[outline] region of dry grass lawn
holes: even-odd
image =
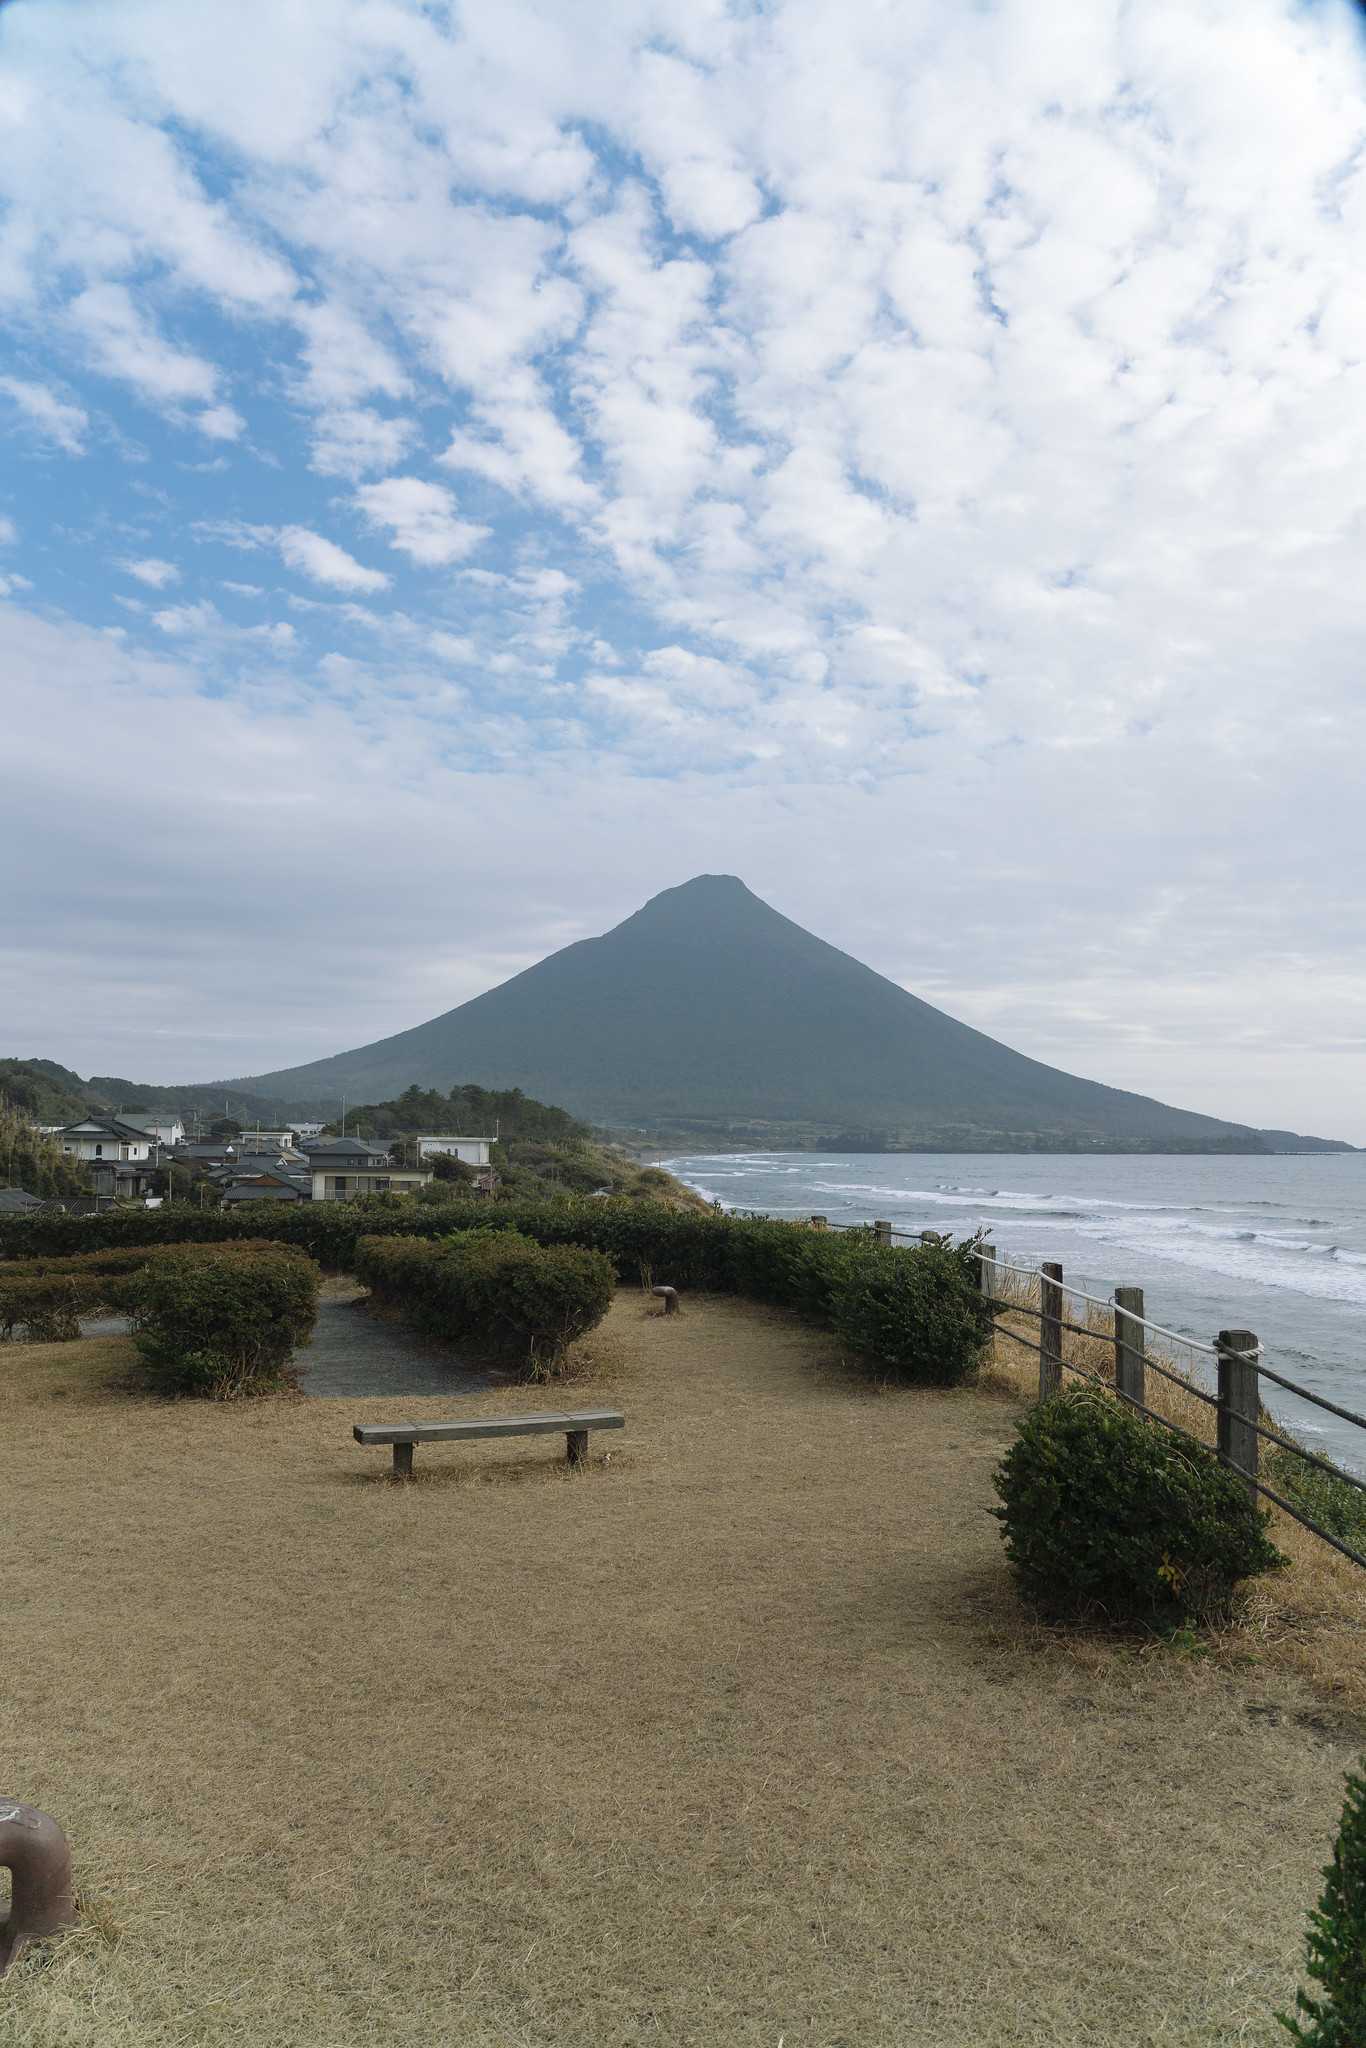
[[[1349,1709],[1233,1636],[1212,1656],[1144,1655],[1031,1627],[1003,1572],[989,1476],[1012,1431],[1010,1390],[881,1393],[846,1377],[828,1339],[778,1311],[696,1298],[667,1322],[625,1293],[595,1351],[610,1380],[572,1390],[627,1410],[610,1462],[568,1472],[558,1438],[418,1449],[416,1484],[392,1486],[386,1457],[351,1442],[351,1421],[440,1413],[442,1404],[321,1401],[164,1405],[108,1389],[128,1340],[5,1349],[0,1362],[7,1461],[2,1791],[49,1808],[68,1828],[88,1906],[82,1931],[17,1966],[0,1985],[0,2042],[24,2048],[352,2048],[352,2044],[735,2044],[735,2048],[1006,2048],[1006,2044],[1273,2043],[1303,1955],[1303,1930],[1360,1736]],[[562,1406],[564,1389],[538,1387],[475,1406]]]

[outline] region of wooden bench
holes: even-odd
[[[393,1445],[393,1477],[411,1479],[414,1446],[419,1443],[483,1439],[508,1436],[563,1432],[566,1436],[568,1461],[573,1465],[586,1460],[589,1430],[625,1428],[624,1414],[613,1410],[558,1412],[476,1418],[446,1422],[410,1422],[388,1425],[354,1425],[354,1440],[364,1445]]]

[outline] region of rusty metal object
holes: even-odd
[[[0,1974],[16,1958],[29,1941],[51,1935],[73,1925],[76,1919],[70,1850],[63,1829],[48,1815],[16,1800],[0,1797],[0,1865],[11,1872],[11,1903],[8,1915],[0,1921]]]
[[[679,1299],[677,1291],[673,1286],[658,1285],[653,1287],[651,1291],[654,1296],[663,1298],[665,1306],[665,1315],[679,1313]]]

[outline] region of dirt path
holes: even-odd
[[[981,1394],[876,1393],[845,1379],[826,1341],[773,1311],[703,1300],[666,1323],[624,1295],[597,1350],[616,1376],[577,1393],[623,1406],[630,1422],[610,1461],[571,1475],[548,1439],[418,1451],[419,1482],[398,1489],[349,1437],[352,1420],[441,1412],[440,1400],[159,1405],[89,1391],[121,1343],[11,1350],[0,1375],[9,1472],[5,1627],[17,1679],[4,1704],[4,1785],[63,1817],[97,1908],[124,1931],[112,1953],[92,1931],[0,1990],[0,2041],[30,2048],[143,2048],[162,2043],[334,2048],[363,2044],[750,2044],[761,2048],[932,2048],[1281,2041],[1269,2008],[1288,1997],[1357,1734],[1289,1680],[1173,1658],[1133,1663],[1111,1650],[1066,1655],[1023,1626],[1002,1570],[989,1475],[1012,1431],[1011,1410]],[[563,1406],[560,1388],[516,1390],[514,1406]]]

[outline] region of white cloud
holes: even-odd
[[[31,425],[42,435],[71,454],[84,453],[82,437],[88,425],[88,416],[82,408],[60,401],[46,385],[10,377],[0,377],[0,388],[21,410]]]
[[[246,421],[229,406],[220,404],[209,408],[201,413],[193,416],[193,425],[212,440],[236,440],[245,429]]]
[[[88,342],[97,366],[109,374],[126,380],[148,398],[178,406],[195,401],[212,403],[219,382],[216,369],[200,357],[178,349],[163,338],[137,308],[127,286],[107,283],[89,287],[71,302],[70,318]]]
[[[337,544],[304,527],[289,526],[280,530],[278,537],[279,552],[287,566],[307,575],[316,582],[343,590],[376,591],[389,587],[392,579],[383,572],[365,567]]]
[[[14,545],[18,539],[18,529],[14,521],[7,516],[0,516],[0,545]]]
[[[156,557],[148,557],[138,560],[125,560],[117,564],[123,571],[154,589],[160,589],[168,584],[179,580],[180,572],[175,564]]]
[[[593,788],[603,845],[628,817],[654,883],[725,864],[788,891],[781,906],[1045,1057],[1164,1093],[1163,1060],[1178,1064],[1193,1105],[1249,1113],[1275,1055],[1246,1049],[1230,990],[1256,958],[1259,1010],[1295,1049],[1277,1086],[1337,1103],[1365,975],[1350,764],[1359,748],[1360,532],[1366,517],[1365,77],[1359,23],[1342,0],[1163,0],[972,9],[784,0],[756,11],[630,0],[589,11],[515,1],[461,16],[380,0],[206,11],[143,0],[134,8],[7,9],[0,292],[37,382],[2,387],[59,446],[80,445],[88,411],[131,460],[141,408],[236,447],[230,477],[163,468],[157,421],[140,449],[166,528],[110,524],[174,555],[181,530],[282,558],[331,592],[394,591],[392,606],[297,600],[295,639],[238,636],[210,607],[167,606],[155,625],[281,749],[309,691],[335,691],[326,761],[401,791],[453,746],[489,781],[459,788],[468,813],[540,817],[542,777]],[[74,495],[25,500],[28,535],[64,567],[34,604],[80,609],[80,560],[88,507]],[[551,880],[576,935],[618,909],[616,851]],[[323,535],[355,506],[392,547],[389,578]],[[1304,988],[1324,992],[1319,1049],[1304,1025]],[[180,731],[225,729],[190,693]],[[119,699],[154,729],[152,685]],[[50,649],[85,673],[77,629]],[[463,495],[415,475],[434,459]]]
[[[355,495],[364,515],[373,528],[388,528],[393,534],[390,545],[407,553],[414,562],[426,566],[441,566],[465,558],[490,531],[458,518],[454,495],[444,487],[412,476],[392,477],[375,484],[361,486]]]
[[[387,418],[365,407],[320,414],[315,430],[313,450],[313,467],[323,474],[357,478],[376,469],[389,469],[402,460],[419,435],[415,422],[405,418]]]

